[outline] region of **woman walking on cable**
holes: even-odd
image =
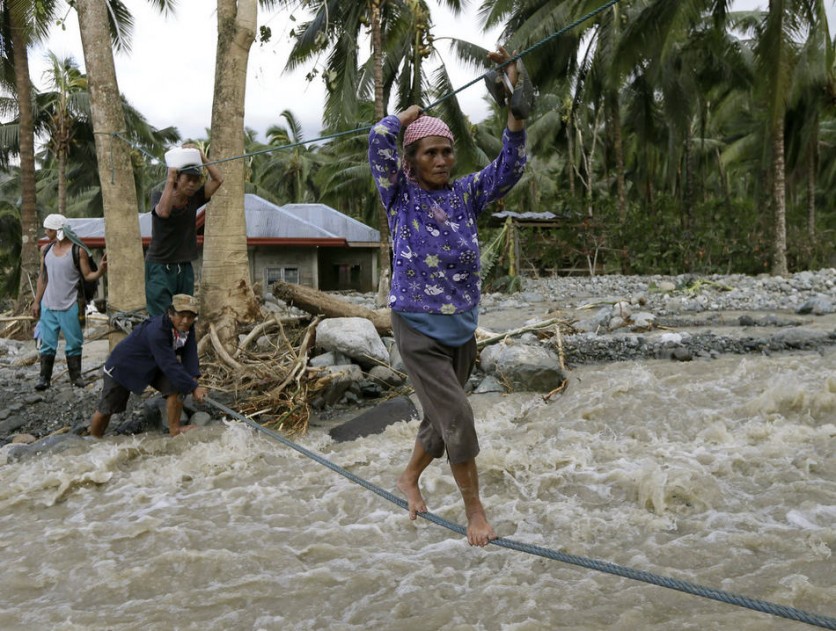
[[[480,496],[476,458],[479,448],[473,413],[464,389],[476,358],[476,331],[481,287],[477,218],[489,203],[506,195],[522,175],[526,162],[524,121],[509,111],[500,156],[480,171],[453,180],[455,153],[453,134],[443,120],[425,115],[417,104],[396,115],[386,116],[372,128],[369,140],[369,159],[375,183],[387,212],[393,247],[392,279],[389,302],[395,339],[423,410],[423,417],[409,462],[398,480],[398,488],[406,495],[410,519],[428,510],[419,486],[420,475],[433,460],[446,454],[463,500],[467,518],[467,540],[472,545],[484,546],[497,537],[487,518]],[[503,48],[489,55],[494,62],[504,63],[511,57]],[[512,86],[518,81],[517,67],[512,63],[504,69]],[[400,130],[404,128],[403,157],[399,165],[397,139]]]

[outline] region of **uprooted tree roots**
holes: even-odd
[[[209,334],[200,339],[199,350],[201,360],[202,382],[212,391],[232,396],[238,409],[264,426],[291,435],[303,434],[307,430],[310,414],[309,402],[328,386],[330,379],[320,371],[307,366],[309,355],[314,343],[315,329],[321,318],[315,318],[305,326],[303,321],[293,318],[283,320],[274,315],[252,328],[232,352],[222,344],[213,325],[209,324]],[[262,336],[270,343],[252,344]]]

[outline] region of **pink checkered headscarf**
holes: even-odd
[[[451,142],[454,142],[454,137],[449,127],[441,119],[424,115],[422,115],[406,127],[403,143],[405,147],[423,138],[431,136],[436,136],[448,138]]]

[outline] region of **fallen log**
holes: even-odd
[[[373,310],[347,302],[324,292],[300,285],[277,281],[271,287],[273,295],[284,301],[288,304],[314,315],[328,318],[335,317],[362,317],[371,321],[378,333],[387,334],[391,332],[391,314],[389,308]]]

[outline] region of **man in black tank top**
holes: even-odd
[[[145,260],[146,307],[149,315],[154,316],[165,312],[175,294],[194,295],[194,273],[191,262],[198,257],[195,222],[197,210],[207,203],[223,182],[223,176],[215,165],[206,165],[207,160],[202,150],[198,150],[203,164],[186,166],[180,169],[169,168],[164,189],[151,195],[152,217],[152,236]],[[204,165],[210,177],[202,183],[202,169]],[[187,147],[197,148],[192,145],[183,145]]]

